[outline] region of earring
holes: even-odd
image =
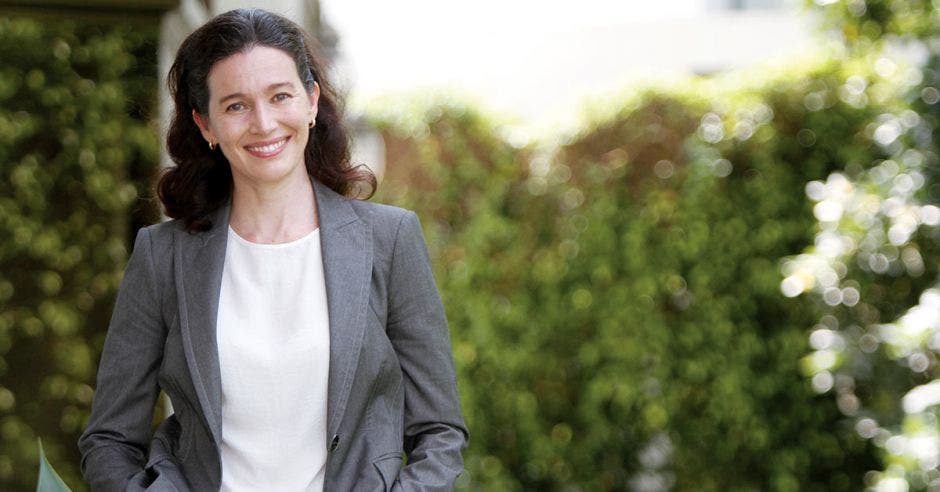
[[[213,151],[215,148],[216,144],[210,141],[209,140],[208,144],[210,151]]]
[[[310,129],[314,128],[315,126],[315,120],[311,120],[308,125]]]

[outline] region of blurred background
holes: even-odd
[[[940,94],[940,11],[929,0],[679,0],[667,2],[494,2],[278,0],[263,6],[293,18],[317,35],[348,98],[357,161],[371,165],[382,178],[376,200],[415,209],[422,220],[450,324],[463,407],[472,434],[460,490],[940,490],[940,285],[940,221],[937,140]],[[151,178],[166,161],[160,143],[168,109],[163,80],[179,42],[212,15],[249,3],[193,0],[0,1],[0,490],[34,490],[38,467],[38,437],[55,467],[74,490],[82,490],[76,441],[88,416],[96,368],[115,292],[137,227],[161,220]]]

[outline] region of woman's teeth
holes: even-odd
[[[286,139],[275,143],[263,146],[255,147],[248,147],[248,150],[252,152],[263,153],[270,153],[276,151],[286,143]]]

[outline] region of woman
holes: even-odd
[[[347,198],[375,180],[367,170],[349,167],[348,144],[336,98],[306,36],[297,25],[272,13],[251,9],[220,14],[190,35],[180,48],[168,79],[176,107],[168,136],[168,150],[176,165],[161,176],[157,191],[171,221],[140,230],[118,296],[102,355],[91,419],[80,441],[83,474],[94,490],[448,490],[460,472],[467,433],[460,412],[446,323],[416,216],[411,212]],[[152,412],[160,389],[169,396],[175,412],[151,433]]]

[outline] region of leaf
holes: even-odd
[[[41,439],[39,439],[39,474],[37,486],[37,492],[71,492],[71,490],[64,482],[55,471],[52,466],[48,461],[43,450]]]

